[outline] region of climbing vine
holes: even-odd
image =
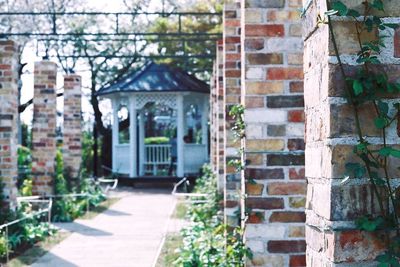
[[[392,159],[400,159],[400,151],[390,139],[389,132],[394,131],[397,123],[397,134],[400,135],[400,102],[394,99],[400,91],[400,84],[389,77],[381,63],[381,54],[385,46],[384,39],[389,37],[383,35],[382,31],[389,32],[394,29],[398,28],[399,24],[386,23],[384,19],[376,15],[385,12],[383,0],[362,1],[363,10],[359,11],[349,8],[341,1],[326,1],[330,10],[325,13],[326,19],[319,18],[319,22],[328,24],[334,49],[341,73],[345,80],[345,90],[348,103],[351,106],[355,121],[355,127],[358,141],[353,150],[358,159],[357,162],[347,162],[344,183],[351,179],[368,177],[373,193],[379,204],[379,214],[364,215],[356,220],[356,226],[361,230],[370,232],[381,231],[386,233],[383,238],[387,246],[386,252],[375,259],[382,266],[400,266],[400,230],[399,226],[400,196],[400,189],[389,171],[399,167],[391,165]],[[354,75],[348,74],[341,58],[333,21],[339,17],[343,17],[351,22],[355,30],[359,51],[356,58],[357,70]],[[361,118],[361,111],[370,106],[374,116],[373,121],[364,122]],[[366,137],[372,133],[365,131],[372,124],[378,134],[379,139]]]
[[[245,130],[244,113],[245,109],[243,105],[239,104],[235,105],[234,105],[230,108],[229,115],[230,116],[234,119],[234,123],[231,129],[235,138],[235,142],[239,142],[245,138]],[[241,146],[238,150],[238,159],[234,159],[229,161],[228,164],[231,166],[235,167],[236,171],[239,172],[243,170],[245,166],[244,167],[244,162],[241,160],[244,153],[244,149]]]

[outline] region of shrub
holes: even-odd
[[[197,182],[194,191],[198,193],[203,193],[208,194],[206,198],[200,198],[197,200],[208,200],[207,202],[198,204],[191,204],[188,210],[188,217],[191,222],[189,226],[184,228],[181,233],[183,237],[183,246],[177,250],[180,256],[174,263],[181,267],[220,266],[244,266],[246,256],[251,258],[251,254],[250,249],[246,248],[242,240],[243,231],[239,228],[229,229],[224,225],[219,203],[222,198],[218,192],[216,178],[213,174],[210,168],[206,167],[203,170],[204,174]]]
[[[169,142],[170,139],[167,137],[160,136],[162,137],[149,137],[145,138],[145,144],[165,144],[169,143]]]

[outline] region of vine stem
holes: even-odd
[[[388,189],[389,193],[389,197],[392,203],[393,207],[393,211],[396,223],[398,226],[398,216],[396,210],[396,204],[395,200],[393,196],[393,192],[388,172],[387,156],[385,156],[384,159],[383,170],[384,168],[385,179]],[[357,19],[353,17],[354,18],[356,23],[355,24],[357,34],[357,38],[359,46],[361,51],[363,51],[363,47],[362,43],[361,36],[363,29],[360,29]],[[385,125],[382,130],[383,143],[383,147],[387,149],[386,127]],[[378,117],[381,117],[381,113],[379,109],[375,100],[371,101],[374,107],[376,113]],[[365,62],[363,65],[366,72],[366,76],[370,76],[371,71],[368,65],[369,64]],[[368,5],[365,5],[364,16],[364,23],[365,21],[365,17],[369,15],[370,9]],[[390,212],[389,208],[388,207],[388,212]]]
[[[356,101],[354,99],[352,91],[347,82],[347,78],[342,61],[340,57],[339,51],[333,28],[333,26],[330,15],[327,15],[328,21],[329,30],[331,34],[331,38],[337,60],[338,60],[339,67],[342,75],[345,80],[345,84],[346,92],[351,103],[354,112],[356,124],[356,128],[360,143],[365,141],[363,136],[360,122],[359,113]],[[376,196],[377,196],[380,209],[383,216],[385,215],[385,209],[384,209],[382,197],[379,192],[376,184],[372,177],[372,172],[370,166],[364,161],[368,173],[369,179],[372,185],[372,188]],[[326,0],[327,6],[330,10],[330,4],[329,0]]]

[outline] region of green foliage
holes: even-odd
[[[87,174],[91,173],[91,171],[93,167],[93,156],[94,152],[93,149],[94,141],[92,132],[84,131],[82,133],[82,173]]]
[[[32,178],[31,174],[32,162],[31,150],[27,147],[23,146],[18,146],[17,153],[18,159],[17,157],[18,169],[18,182],[20,194],[23,196],[31,196],[32,194]]]
[[[144,142],[146,143],[144,144],[168,144],[170,139],[167,137],[161,136],[159,137],[149,137],[145,138]]]
[[[331,5],[332,10],[326,12],[329,26],[337,57],[342,73],[346,73],[340,59],[340,52],[337,45],[330,16],[334,15],[354,17],[352,21],[355,27],[359,43],[359,50],[356,61],[360,66],[359,71],[351,77],[346,77],[347,85],[346,89],[348,101],[353,108],[359,142],[354,148],[354,153],[359,157],[359,162],[346,162],[346,182],[351,178],[368,178],[380,208],[380,214],[366,215],[359,218],[355,222],[358,229],[370,232],[385,231],[384,240],[387,245],[387,251],[375,259],[379,266],[400,266],[400,244],[399,240],[400,228],[399,221],[400,195],[395,193],[400,190],[398,186],[391,182],[393,177],[389,176],[389,169],[396,167],[390,165],[390,158],[400,158],[400,151],[388,143],[388,128],[393,126],[396,121],[399,125],[399,111],[400,103],[389,104],[389,100],[385,102],[383,98],[397,97],[400,92],[400,83],[392,81],[385,72],[384,68],[373,66],[381,64],[380,55],[385,45],[383,41],[384,36],[378,34],[374,40],[363,40],[364,33],[376,31],[391,30],[398,28],[398,24],[385,23],[380,17],[373,15],[380,12],[384,14],[384,2],[380,0],[363,1],[364,11],[362,15],[356,11],[348,8],[342,1],[334,1]],[[360,110],[369,105],[373,107],[372,113],[375,118],[364,123],[374,125],[380,134],[381,144],[372,145],[366,141],[366,134],[363,130],[365,128],[360,119]],[[395,233],[395,237],[391,237]]]
[[[208,16],[198,17],[200,16],[185,16],[181,18],[181,28],[179,25],[179,19],[176,17],[170,16],[157,19],[149,29],[150,32],[177,33],[180,28],[182,32],[189,33],[201,32],[214,33],[221,33],[221,21],[218,19],[212,19]],[[153,42],[158,44],[158,54],[179,55],[186,53],[187,55],[200,54],[210,54],[215,51],[215,40],[194,41],[187,40],[194,37],[183,36],[179,36],[179,38],[171,37],[166,37],[163,39],[170,39],[168,41],[149,39],[150,44]],[[182,68],[192,74],[196,74],[201,78],[208,80],[210,77],[210,72],[212,69],[213,60],[208,58],[189,58],[185,59],[179,58],[172,58],[170,59],[158,60],[163,63],[168,63]],[[205,0],[203,1],[197,1],[192,5],[186,7],[178,11],[189,12],[222,12],[222,5],[220,1],[212,0]]]
[[[80,189],[75,191],[86,195],[82,196],[67,196],[55,198],[52,207],[52,220],[58,222],[69,222],[83,215],[87,209],[88,205],[94,207],[98,206],[101,202],[105,200],[106,198],[99,187],[94,184],[93,180],[85,179],[81,181]],[[56,156],[56,174],[54,184],[54,190],[56,195],[65,195],[76,192],[68,188],[67,182],[64,176],[63,159],[61,151],[58,149]]]
[[[207,202],[199,204],[191,204],[188,209],[188,217],[190,220],[190,226],[185,227],[182,231],[183,241],[183,245],[178,251],[179,257],[175,263],[178,266],[184,267],[189,266],[244,266],[245,258],[251,258],[252,254],[243,242],[243,233],[240,228],[230,229],[223,223],[220,205],[221,197],[217,190],[216,183],[216,178],[213,174],[210,168],[205,167],[203,176],[199,179],[194,190],[197,193],[203,193],[208,195],[197,200],[207,200]]]
[[[245,136],[245,130],[244,113],[245,109],[243,105],[239,104],[232,106],[229,111],[229,116],[230,116],[235,120],[234,125],[232,128],[235,138],[240,139],[244,138]]]
[[[33,188],[32,179],[25,179],[23,182],[22,187],[20,189],[20,194],[23,196],[32,196],[32,190]]]
[[[47,237],[52,235],[57,231],[54,227],[50,225],[46,222],[41,222],[41,218],[36,217],[23,220],[16,224],[9,226],[8,231],[8,239],[6,236],[4,231],[0,233],[0,260],[5,259],[7,251],[11,254],[14,252],[19,251],[31,246],[37,242],[43,240]],[[23,206],[13,212],[9,212],[10,216],[6,221],[8,222],[14,220],[23,218],[30,214],[30,208],[27,206]]]

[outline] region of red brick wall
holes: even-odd
[[[15,42],[8,40],[0,42],[0,103],[1,101],[0,110],[0,180],[5,186],[3,194],[4,193],[6,200],[9,204],[10,208],[16,207],[16,201],[17,193],[16,182],[18,174],[17,157],[17,148],[18,140],[17,136],[18,132],[17,122],[19,114],[18,113],[18,57],[17,46]]]
[[[305,266],[305,250],[304,229],[305,215],[304,211],[306,187],[304,172],[304,117],[302,52],[303,48],[300,18],[301,1],[278,0],[264,1],[247,1],[242,23],[245,30],[243,44],[245,81],[243,85],[246,110],[245,114],[246,130],[246,160],[248,164],[245,171],[246,185],[246,206],[250,213],[246,226],[246,243],[252,249],[254,257],[249,266]]]
[[[358,139],[354,126],[355,120],[352,109],[349,105],[344,91],[345,81],[338,66],[331,39],[328,25],[322,24],[317,25],[316,16],[326,13],[326,4],[324,0],[318,0],[313,2],[305,14],[303,21],[305,49],[304,54],[306,134],[306,153],[305,157],[306,169],[305,173],[308,181],[306,212],[307,216],[306,229],[307,251],[307,266],[375,266],[379,265],[373,260],[381,253],[385,246],[377,235],[366,232],[361,232],[355,229],[354,220],[364,215],[378,215],[378,204],[367,179],[351,179],[346,183],[340,183],[345,174],[345,163],[350,162],[357,162],[353,152],[354,146]],[[359,49],[354,27],[345,20],[341,19],[333,21],[333,26],[341,57],[346,74],[356,73],[356,54]],[[384,39],[386,48],[382,52],[380,58],[385,64],[378,67],[386,71],[390,80],[399,78],[398,41],[398,31],[393,43],[393,37]],[[383,143],[379,132],[373,125],[373,106],[360,108],[359,118],[368,141],[371,145]],[[388,20],[399,22],[400,12],[398,1],[384,1]],[[351,8],[364,10],[360,1],[346,0],[344,2]],[[396,141],[392,139],[392,144],[399,144],[395,126],[387,130],[389,136],[395,137]],[[393,164],[393,169],[389,170],[391,177],[398,177],[397,164]],[[395,32],[383,32],[385,36],[391,35]],[[399,101],[392,99],[388,101]]]

